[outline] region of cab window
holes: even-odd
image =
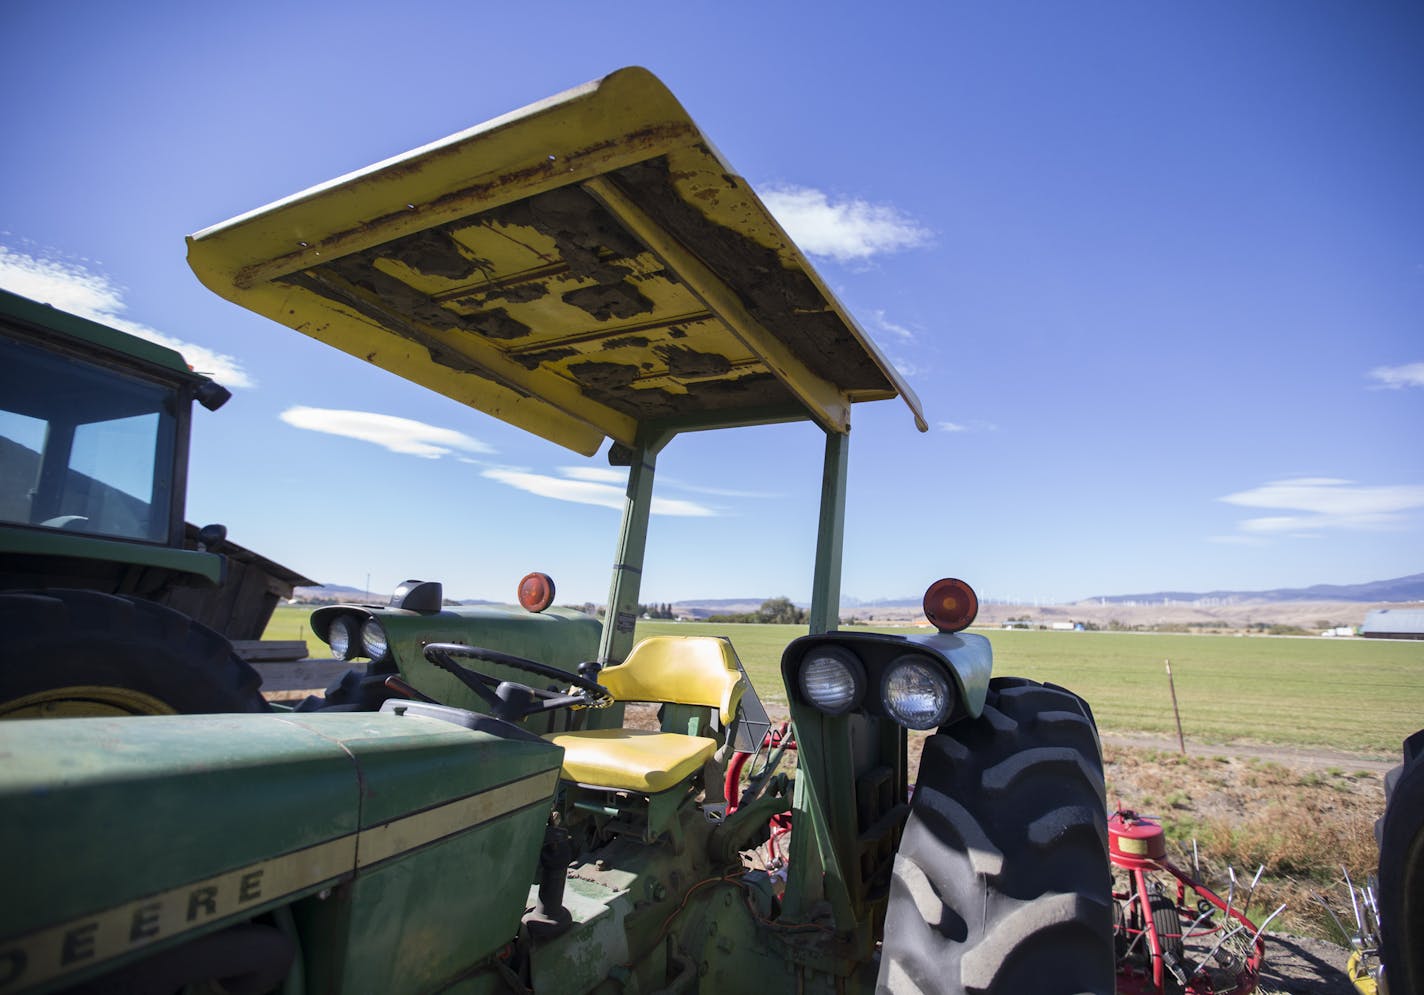
[[[94,535],[165,543],[169,536],[175,470],[176,402],[173,389],[63,354],[50,352],[0,335],[0,522]]]

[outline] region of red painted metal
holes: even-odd
[[[729,816],[734,813],[740,804],[741,774],[746,764],[756,754],[738,751],[733,754],[729,762],[724,784],[724,794],[727,804],[726,814]],[[789,730],[789,723],[783,722],[779,727],[766,731],[759,749],[772,750],[784,745],[787,750],[796,750],[796,743]],[[789,831],[789,813],[787,817],[787,827]]]
[[[1126,872],[1127,888],[1113,893],[1116,907],[1114,918],[1117,959],[1117,992],[1121,995],[1245,995],[1256,990],[1265,948],[1254,922],[1168,860],[1164,833],[1158,820],[1121,810],[1108,820],[1109,854],[1112,864]],[[1250,946],[1239,965],[1222,968],[1210,954],[1228,932],[1236,929],[1250,939]],[[1167,875],[1167,883],[1148,877],[1153,874]],[[1187,905],[1188,891],[1195,895],[1196,905]],[[1189,950],[1187,941],[1196,941]]]

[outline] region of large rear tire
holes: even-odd
[[[139,598],[80,590],[0,593],[0,718],[62,717],[141,714],[263,712],[269,707],[260,693],[261,676],[235,653],[225,637],[171,608]]]
[[[1379,892],[1381,947],[1380,958],[1391,995],[1424,995],[1424,729],[1405,739],[1403,750],[1404,764],[1391,770],[1385,777],[1386,811],[1375,827],[1380,848],[1379,865]]]
[[[992,681],[984,713],[979,719],[950,727],[927,739],[912,806],[894,868],[876,990],[899,993],[1113,993],[1114,984],[1113,934],[1101,750],[1087,704],[1070,692],[1017,679]]]

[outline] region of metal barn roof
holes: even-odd
[[[1368,612],[1359,633],[1363,636],[1381,638],[1407,638],[1424,639],[1424,609],[1380,609]]]

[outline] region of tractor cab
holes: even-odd
[[[177,582],[215,584],[222,576],[222,560],[212,553],[185,549],[184,506],[191,406],[195,400],[212,411],[228,400],[227,389],[189,368],[177,352],[0,289],[0,589],[62,587],[156,596]],[[215,547],[220,537],[215,531],[209,540]]]

